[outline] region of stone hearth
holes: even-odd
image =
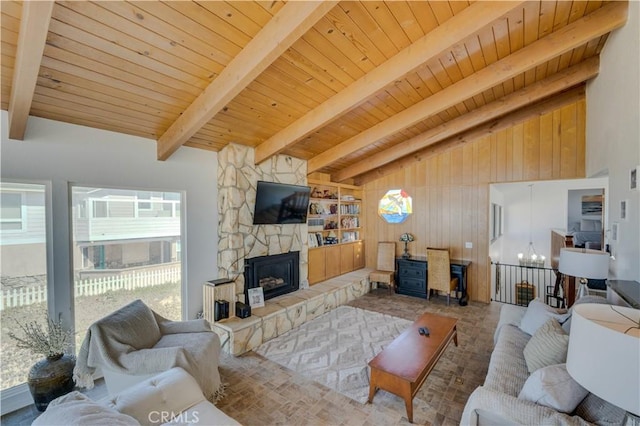
[[[342,275],[314,285],[310,288],[304,289],[274,298],[266,302],[264,307],[252,309],[252,316],[243,319],[235,317],[219,322],[215,322],[212,326],[213,330],[219,334],[222,344],[222,350],[233,355],[239,355],[257,348],[261,344],[321,315],[364,295],[370,291],[371,284],[368,278],[371,269],[365,268]]]

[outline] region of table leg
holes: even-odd
[[[374,369],[371,370],[370,385],[370,389],[368,399],[368,403],[372,403],[375,394],[377,390],[375,376],[376,374]]]
[[[401,382],[396,384],[395,390],[389,390],[390,392],[395,394],[404,399],[407,415],[408,421],[413,424],[413,397],[412,386],[410,382],[406,381]]]
[[[409,423],[413,423],[413,410],[412,399],[414,399],[410,396],[405,396],[405,404],[406,408],[407,416]]]
[[[454,333],[453,337],[454,343],[456,347],[458,346],[457,331],[457,326],[454,326]]]

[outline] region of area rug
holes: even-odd
[[[261,345],[255,351],[268,359],[339,392],[361,403],[367,402],[369,390],[369,375],[368,362],[396,337],[410,325],[411,321],[387,315],[348,306],[341,306]]]

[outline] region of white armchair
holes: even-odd
[[[101,369],[110,395],[115,395],[122,390],[159,373],[180,366],[196,378],[206,398],[214,403],[221,395],[223,390],[218,369],[220,350],[220,341],[218,335],[210,329],[209,323],[205,320],[173,321],[164,318],[153,311],[140,300],[136,300],[91,325],[80,350],[74,372],[74,379],[79,387],[93,388],[93,380],[97,368]]]

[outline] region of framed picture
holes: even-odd
[[[638,176],[640,173],[640,166],[636,166],[636,167],[630,170],[629,180],[629,184],[630,190],[637,190],[639,189]]]
[[[628,215],[627,207],[628,205],[628,200],[621,200],[620,203],[620,219],[622,220],[626,220]]]
[[[587,196],[582,196],[581,203],[581,209],[582,215],[589,215],[602,216],[602,201],[603,199],[602,195],[589,195]]]
[[[618,224],[617,222],[613,222],[612,224],[611,231],[611,238],[613,241],[617,241],[618,231]]]
[[[248,289],[248,293],[249,303],[251,308],[264,307],[264,293],[262,287],[252,288]]]

